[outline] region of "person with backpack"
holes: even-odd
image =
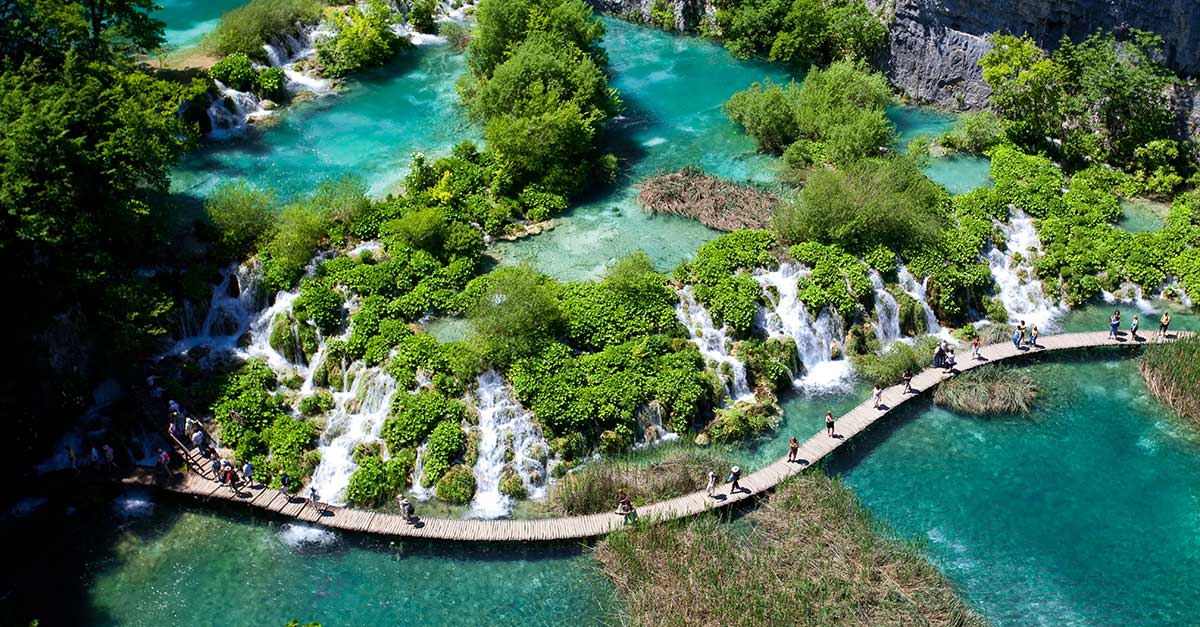
[[[739,466],[732,466],[730,474],[727,480],[730,484],[730,495],[742,490],[739,482],[741,471]]]
[[[798,439],[794,435],[790,438],[789,445],[789,451],[787,461],[790,462],[794,462],[796,461],[799,445]]]

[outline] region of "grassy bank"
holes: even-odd
[[[1170,343],[1148,345],[1139,362],[1139,369],[1149,388],[1155,397],[1181,415],[1200,425],[1200,337],[1192,336],[1179,339]]]
[[[720,481],[727,474],[732,462],[718,452],[684,445],[676,445],[657,451],[645,452],[655,459],[648,464],[645,459],[603,459],[590,462],[579,470],[565,477],[554,485],[547,500],[547,505],[555,514],[568,515],[587,514],[611,511],[616,507],[618,492],[625,491],[636,506],[679,496],[704,488],[709,471],[716,472]]]
[[[976,415],[1028,414],[1040,391],[1039,382],[1025,371],[1001,366],[986,366],[963,373],[940,383],[932,396],[935,403],[961,413]]]
[[[888,625],[979,626],[988,624],[959,599],[949,582],[913,547],[884,538],[848,488],[816,471],[791,478],[747,517],[748,526],[724,524],[710,516],[615,533],[596,547],[595,555],[626,602],[633,623],[642,625],[858,625],[874,627]]]

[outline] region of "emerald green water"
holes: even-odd
[[[1165,224],[1170,205],[1145,199],[1120,199],[1120,205],[1122,213],[1117,223],[1118,228],[1131,232],[1150,232],[1160,230]]]
[[[160,0],[161,11],[156,12],[155,17],[166,24],[165,35],[167,46],[174,49],[182,49],[198,44],[204,35],[215,28],[222,14],[246,3],[248,0]]]
[[[31,547],[11,545],[6,551],[5,587],[13,593],[0,596],[0,624],[25,624],[38,617],[43,625],[109,625],[157,627],[164,625],[247,625],[281,627],[292,617],[328,625],[515,625],[601,624],[618,611],[610,584],[582,549],[561,545],[502,545],[405,542],[323,532],[304,532],[324,544],[296,545],[297,530],[235,511],[214,511],[164,502],[146,506],[145,496],[122,497],[115,505],[100,502],[66,514],[53,501],[38,515],[57,519],[25,521],[42,533],[53,528],[61,542]]]
[[[1099,352],[1103,359],[1058,361],[1030,366],[1030,370],[1046,391],[1031,417],[979,419],[960,416],[927,404],[901,413],[856,439],[829,462],[828,471],[845,479],[868,509],[901,536],[924,542],[929,556],[979,609],[998,626],[1194,625],[1200,611],[1200,513],[1200,437],[1150,397],[1128,353]]]

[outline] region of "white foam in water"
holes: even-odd
[[[770,307],[760,309],[758,323],[766,332],[769,337],[790,339],[795,343],[804,372],[792,382],[795,386],[813,392],[831,391],[844,388],[849,382],[853,370],[845,359],[831,360],[833,344],[840,343],[845,334],[840,317],[826,306],[814,319],[800,300],[797,281],[809,271],[801,264],[783,263],[774,271],[757,270],[753,276],[763,288]]]
[[[635,414],[640,431],[638,435],[640,439],[634,448],[642,448],[680,439],[678,434],[667,430],[662,423],[663,413],[661,404],[657,401],[652,401],[639,407]]]
[[[328,425],[322,436],[318,449],[321,455],[321,460],[312,477],[311,485],[316,488],[324,501],[344,505],[345,493],[350,477],[358,467],[353,461],[354,448],[360,443],[377,440],[382,426],[388,415],[392,396],[396,389],[396,381],[382,368],[360,368],[355,374],[348,391],[334,393],[335,407],[328,414]]]
[[[993,278],[999,289],[999,297],[1007,310],[1011,322],[1024,321],[1029,325],[1037,325],[1044,330],[1053,329],[1058,317],[1066,310],[1045,295],[1042,282],[1036,279],[1032,259],[1041,254],[1041,244],[1031,218],[1022,211],[1012,209],[1008,225],[996,221],[995,225],[1005,236],[1007,252],[993,247],[987,251],[987,259]],[[1013,258],[1013,253],[1020,253],[1021,259],[1018,263]]]
[[[139,490],[135,491],[131,490],[118,496],[114,501],[114,510],[123,518],[140,518],[148,516],[153,513],[154,505],[150,492]]]
[[[881,344],[886,344],[900,338],[899,311],[898,304],[893,296],[887,291],[882,278],[878,272],[872,269],[869,273],[873,285],[875,309],[877,317],[875,327],[875,334]]]
[[[728,352],[732,341],[728,336],[729,332],[726,327],[716,328],[708,312],[695,300],[690,286],[686,286],[677,291],[679,302],[676,306],[677,319],[687,327],[692,342],[697,345],[707,361],[714,362],[719,366],[727,364],[732,373],[731,380],[726,383],[728,396],[737,401],[749,401],[755,398],[748,385],[744,364]]]
[[[500,375],[492,369],[478,376],[475,394],[479,417],[478,431],[480,435],[477,460],[473,468],[476,481],[476,491],[468,516],[478,518],[497,518],[511,513],[512,498],[500,492],[500,484],[506,465],[518,472],[530,499],[544,498],[547,473],[542,460],[534,457],[535,449],[540,449],[544,455],[548,447],[538,427],[534,424],[532,414],[519,404]],[[511,446],[513,460],[506,462],[506,453]]]
[[[412,475],[412,484],[406,495],[420,501],[427,501],[434,496],[434,491],[433,487],[427,488],[423,487],[422,483],[424,479],[424,458],[426,454],[427,444],[422,444],[416,448],[415,460]]]
[[[1127,304],[1135,306],[1141,313],[1153,313],[1159,310],[1151,299],[1146,298],[1141,287],[1132,283],[1126,283],[1119,287],[1115,293],[1102,290],[1102,296],[1105,302],[1109,304]]]
[[[284,523],[277,533],[278,538],[286,545],[295,549],[332,546],[339,541],[338,535],[329,529],[298,523]]]
[[[651,147],[659,145],[666,143],[666,139],[662,137],[655,137],[650,139],[643,142],[643,145],[647,147]]]

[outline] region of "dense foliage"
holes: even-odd
[[[735,93],[724,106],[727,116],[758,141],[761,150],[783,154],[788,167],[799,171],[814,164],[844,164],[875,155],[894,140],[895,129],[885,116],[885,109],[893,98],[885,77],[861,63],[838,61],[823,69],[813,68],[799,87],[792,83],[785,87],[773,83],[755,84],[745,90]]]
[[[742,230],[721,236],[701,246],[694,259],[676,269],[676,278],[694,286],[695,298],[708,309],[715,323],[728,325],[737,335],[746,336],[751,332],[761,292],[760,285],[746,273],[752,269],[769,266],[773,261],[770,251],[775,243],[775,236],[767,231]]]
[[[268,61],[263,47],[274,35],[294,30],[298,23],[314,23],[319,19],[326,4],[325,0],[252,0],[248,3],[223,14],[218,25],[206,38],[206,45],[216,54],[223,56],[241,53],[262,62]]]
[[[771,61],[822,62],[844,58],[868,60],[883,43],[887,34],[887,26],[860,0],[768,0],[764,2],[749,0],[720,0],[714,23],[708,29],[722,37],[727,48],[737,57],[767,56]]]
[[[1042,50],[1028,37],[994,34],[992,50],[980,60],[985,81],[990,85],[992,106],[1004,117],[1007,138],[1031,153],[1048,152],[1074,170],[1096,161],[1127,167],[1149,191],[1167,194],[1180,184],[1190,169],[1186,162],[1185,147],[1171,139],[1174,122],[1166,89],[1173,78],[1162,64],[1162,42],[1158,35],[1131,29],[1126,40],[1119,40],[1110,33],[1097,32],[1078,45],[1066,37],[1052,54]]]
[[[393,24],[392,8],[383,0],[370,0],[364,4],[347,7],[334,13],[330,18],[335,31],[332,36],[317,43],[317,54],[325,76],[338,78],[362,68],[383,65],[392,59],[397,52],[409,45],[408,40],[396,34],[391,28]]]

